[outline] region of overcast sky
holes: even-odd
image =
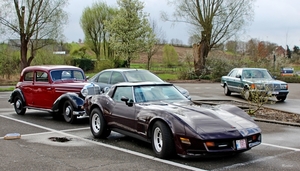
[[[300,46],[300,0],[257,0],[255,4],[255,13],[254,20],[251,25],[246,28],[245,27],[246,33],[238,38],[243,41],[247,41],[252,38],[255,38],[262,41],[268,41],[282,46],[285,48],[287,44],[291,49],[295,45]],[[145,5],[144,11],[150,14],[151,19],[157,21],[158,26],[162,28],[166,35],[165,39],[169,41],[172,39],[179,39],[185,44],[187,44],[189,36],[189,31],[188,26],[181,23],[173,24],[169,22],[163,22],[160,18],[160,13],[162,10],[171,14],[173,6],[167,6],[167,0],[141,0]],[[91,7],[91,6],[95,0],[85,0],[81,1],[75,0],[69,0],[69,5],[66,9],[69,14],[69,22],[65,29],[65,35],[68,42],[76,42],[80,39],[84,40],[84,35],[79,23],[82,12],[85,7]],[[116,0],[101,0],[111,6],[117,7]]]

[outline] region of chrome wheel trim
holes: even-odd
[[[71,111],[71,106],[67,106],[65,110],[65,115],[69,117],[70,117]]]
[[[92,128],[95,133],[99,133],[101,124],[100,122],[100,118],[98,114],[94,114],[92,117],[91,124],[92,124]]]
[[[161,129],[158,127],[156,127],[153,133],[153,140],[154,146],[157,152],[161,152],[163,145],[163,139]]]
[[[17,109],[20,109],[22,105],[22,102],[19,98],[16,102],[16,105],[15,105]]]

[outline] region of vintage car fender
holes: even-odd
[[[25,104],[26,104],[24,96],[22,92],[19,88],[16,89],[12,91],[14,92],[12,92],[8,101],[10,103],[14,103],[14,99],[16,96],[20,96],[20,97],[24,103]]]
[[[64,94],[63,94],[55,100],[54,104],[53,105],[52,110],[56,112],[59,111],[60,107],[62,106],[65,101],[69,100],[73,106],[75,111],[82,110],[83,110],[82,107],[84,104],[84,99],[80,97],[79,96],[78,94],[69,92]]]

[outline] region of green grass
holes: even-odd
[[[12,86],[13,87],[0,87],[0,92],[11,91],[12,91],[16,88]]]
[[[167,81],[173,80],[177,80],[178,78],[176,74],[177,73],[173,74],[158,74],[156,75],[162,79],[162,80]]]

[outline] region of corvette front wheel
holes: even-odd
[[[109,136],[111,132],[111,130],[107,128],[107,124],[101,112],[98,108],[96,108],[92,110],[90,117],[90,128],[92,133],[95,138],[105,138]]]
[[[166,124],[160,121],[158,121],[153,125],[152,134],[152,145],[153,151],[154,151],[156,156],[160,158],[168,158],[172,157],[175,153],[175,147],[171,130],[170,129]]]

